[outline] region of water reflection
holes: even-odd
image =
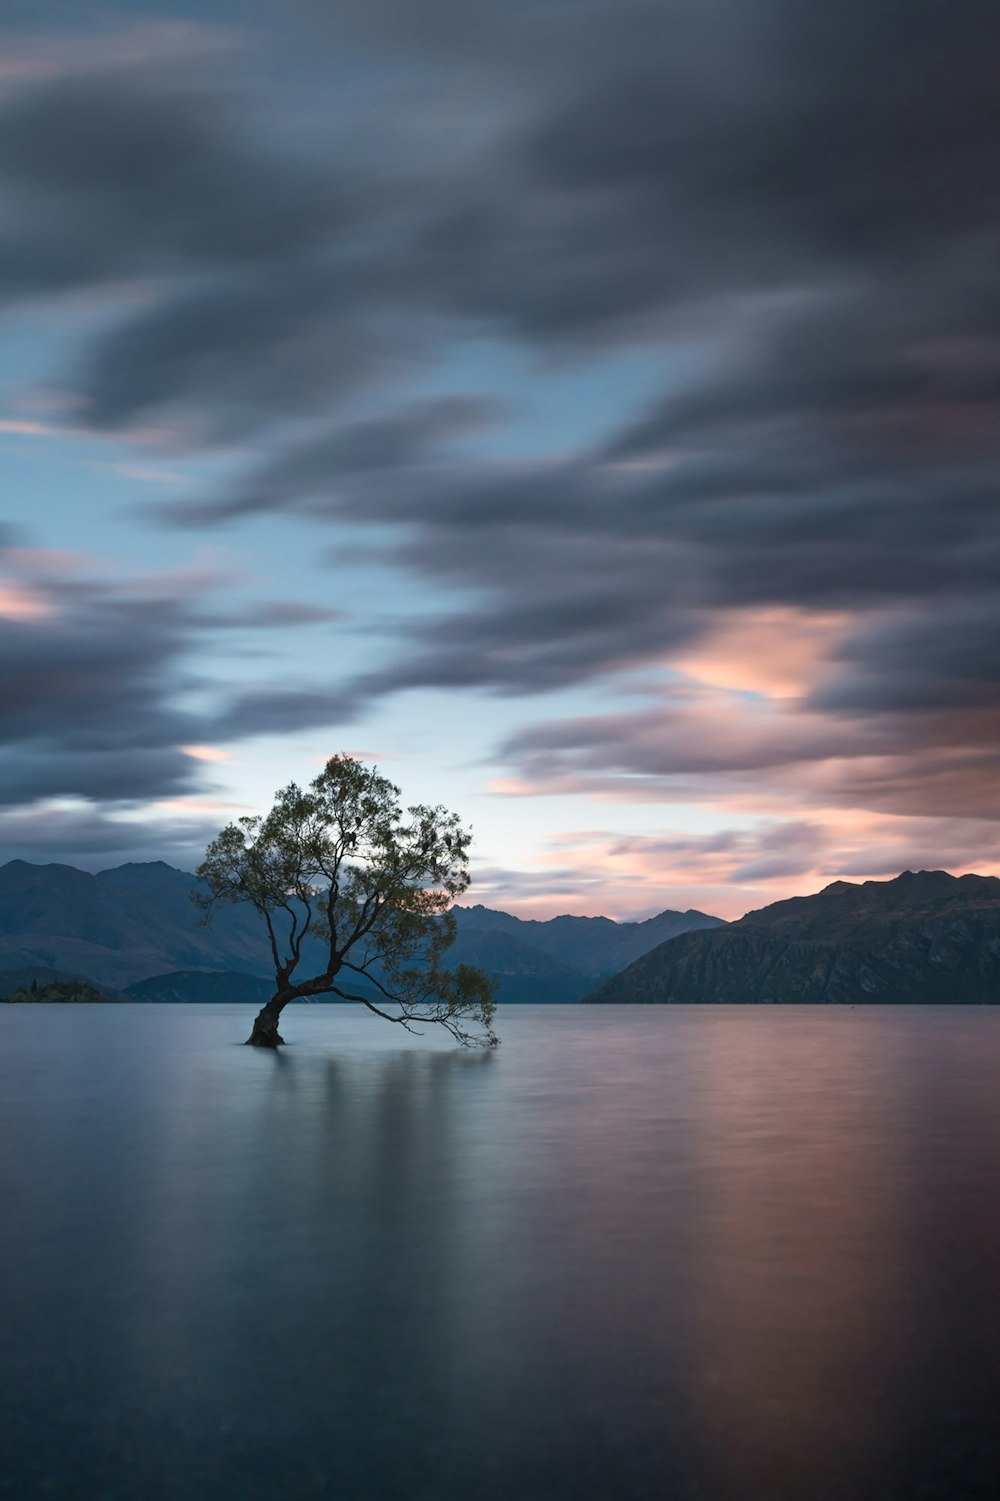
[[[999,1473],[991,1423],[998,1371],[1000,1037],[991,1012],[764,1010],[582,1012],[512,1008],[499,1055],[398,1043],[369,1018],[315,1007],[296,1015],[296,1044],[277,1056],[243,1049],[232,1008],[23,1008],[1,1014],[0,1164],[11,1214],[0,1254],[6,1309],[7,1493],[19,1497],[230,1497],[543,1498],[708,1497],[715,1501],[993,1495]]]
[[[771,1498],[809,1496],[819,1475],[832,1495],[877,1495],[884,1465],[882,1394],[900,1380],[893,1350],[902,1312],[898,1272],[906,1257],[899,1137],[892,1128],[902,1063],[895,1049],[871,1049],[871,1025],[830,1025],[820,1011],[798,1024],[762,1026],[756,1016],[707,1016],[704,1039],[710,1065],[696,1141],[699,1183],[692,1314],[697,1330],[690,1378],[696,1386],[702,1451],[716,1494],[750,1493]]]

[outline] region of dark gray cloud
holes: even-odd
[[[253,468],[226,491],[201,498],[163,503],[157,510],[166,525],[182,528],[210,527],[231,519],[265,512],[313,512],[321,517],[352,516],[363,501],[365,518],[407,520],[420,512],[415,503],[415,486],[419,486],[422,469],[436,485],[442,480],[436,465],[456,439],[462,439],[500,419],[503,409],[498,403],[470,397],[453,397],[423,402],[387,416],[345,422],[281,447],[276,456]]]
[[[100,588],[73,583],[47,592],[49,613],[37,618],[0,620],[0,723],[3,801],[10,804],[41,798],[72,795],[128,801],[178,794],[193,786],[192,764],[178,746],[197,738],[194,719],[171,706],[171,687],[176,688],[180,657],[187,644],[182,612],[168,603],[121,599]]]
[[[245,696],[212,694],[212,708],[191,709],[192,689],[206,689],[196,662],[212,632],[280,627],[329,619],[331,613],[280,601],[235,611],[213,611],[210,587],[180,590],[169,577],[133,580],[129,585],[67,569],[53,572],[38,555],[15,548],[0,552],[0,676],[0,806],[9,808],[54,799],[82,799],[114,809],[180,796],[197,790],[204,771],[183,747],[237,739],[272,730],[282,721],[285,728],[334,724],[344,713],[337,694],[286,685]]]
[[[828,684],[815,690],[811,698],[817,707],[825,710],[882,713],[891,710],[912,715],[947,717],[951,712],[966,713],[968,728],[975,727],[970,710],[978,710],[991,731],[1000,728],[1000,707],[996,697],[1000,657],[1000,614],[994,594],[971,594],[939,606],[892,617],[855,634],[842,650],[843,668]]]
[[[0,111],[0,176],[6,208],[0,231],[0,297],[130,286],[133,308],[91,349],[76,377],[86,395],[88,420],[98,428],[130,426],[152,413],[185,419],[190,432],[205,440],[280,419],[358,382],[377,358],[377,339],[352,329],[352,310],[364,262],[353,239],[368,224],[355,174],[337,168],[317,150],[313,160],[268,148],[225,93],[167,68],[134,80],[125,74],[71,76],[13,93]]]
[[[362,704],[357,696],[333,686],[328,688],[279,685],[257,689],[236,695],[216,713],[206,718],[204,729],[209,739],[230,742],[258,735],[284,734],[305,728],[346,725],[359,716]]]
[[[369,62],[373,85],[348,118],[318,111],[312,138],[294,154],[266,147],[267,111],[241,115],[236,96],[165,72],[136,89],[119,78],[68,78],[15,96],[6,107],[0,167],[14,195],[9,216],[7,279],[13,285],[67,285],[168,271],[159,304],[117,334],[92,368],[101,421],[191,398],[187,381],[211,367],[217,404],[256,401],[268,413],[275,391],[247,391],[246,357],[253,352],[282,369],[303,402],[309,383],[326,391],[413,336],[412,319],[482,321],[536,341],[630,334],[694,299],[921,278],[924,287],[977,251],[989,261],[984,183],[996,176],[1000,146],[993,101],[1000,26],[987,6],[852,2],[807,22],[794,1],[459,8],[461,24],[430,7],[390,7],[365,22],[375,44],[421,45],[389,89]],[[309,334],[329,335],[330,388]],[[162,350],[165,375],[150,386]]]
[[[349,189],[328,169],[321,173],[272,154],[246,140],[222,96],[181,76],[145,75],[137,84],[122,76],[69,76],[12,94],[3,108],[0,135],[0,174],[6,186],[2,287],[6,294],[75,288],[157,273],[231,276],[241,269],[262,270],[326,244],[350,216]]]
[[[950,7],[885,0],[808,13],[791,0],[741,7],[710,4],[699,11],[700,26],[665,57],[635,55],[618,78],[599,70],[591,85],[557,109],[532,142],[533,156],[550,178],[588,192],[620,193],[629,207],[689,252],[692,271],[698,244],[704,278],[786,282],[809,260],[825,268],[885,266],[886,254],[912,260],[982,223],[981,184],[997,166],[998,134],[993,81],[1000,31],[995,12],[978,0]]]
[[[90,354],[77,378],[87,395],[87,417],[97,429],[132,428],[147,420],[177,422],[195,444],[254,435],[325,406],[365,384],[390,354],[377,330],[367,332],[358,324],[349,271],[335,277],[323,267],[285,264],[258,273],[228,273],[222,280],[164,297],[108,335]]]
[[[416,48],[409,71],[393,63],[395,91],[355,89],[352,117],[329,116],[295,153],[266,147],[268,113],[164,71],[137,88],[122,78],[67,78],[15,95],[4,110],[0,173],[9,186],[5,270],[11,290],[161,275],[157,295],[99,346],[84,376],[95,422],[113,425],[182,405],[229,430],[318,407],[441,335],[444,319],[491,327],[537,343],[647,336],[665,313],[711,320],[711,300],[852,286],[917,294],[932,316],[943,292],[953,298],[977,260],[987,277],[993,268],[982,184],[994,178],[1000,157],[992,87],[1000,39],[996,20],[978,4],[907,9],[905,19],[893,0],[849,4],[804,25],[800,6],[767,0],[741,7],[718,0],[703,6],[461,7],[460,25],[423,5],[362,17],[371,43]],[[436,133],[420,128],[433,109],[441,120]]]
[[[207,610],[192,618],[207,630],[253,631],[292,628],[304,625],[331,623],[346,618],[347,612],[339,608],[319,606],[302,601],[286,600],[254,601],[226,609]]]

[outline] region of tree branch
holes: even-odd
[[[288,972],[283,965],[280,957],[274,928],[269,910],[265,907],[255,904],[264,917],[268,933],[276,974],[276,979],[280,985],[281,977],[287,977]]]
[[[335,986],[330,986],[331,992],[347,1000],[358,1002],[365,1006],[371,1011],[382,1018],[401,1025],[415,1035],[424,1035],[411,1025],[412,1020],[436,1020],[432,1018],[413,1018],[406,1014],[395,1016],[383,1010],[369,999],[343,990]]]
[[[396,1004],[404,1006],[411,1004],[401,997],[390,992],[376,977],[369,973],[365,965],[359,966],[341,958],[341,965],[364,977],[373,985],[389,1000]]]

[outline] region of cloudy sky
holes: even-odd
[[[416,800],[445,801],[475,827],[475,899],[530,915],[569,911],[642,916],[671,905],[734,915],[784,895],[925,866],[1000,873],[1000,401],[1000,9],[993,0],[400,0],[206,0],[152,7],[7,0],[0,37],[0,723],[1,853],[99,867],[156,856],[190,867],[219,825],[343,749],[376,761]]]

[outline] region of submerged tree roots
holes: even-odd
[[[278,1031],[278,1020],[284,1003],[276,998],[266,1004],[255,1019],[250,1037],[246,1041],[246,1045],[275,1049],[285,1043]]]

